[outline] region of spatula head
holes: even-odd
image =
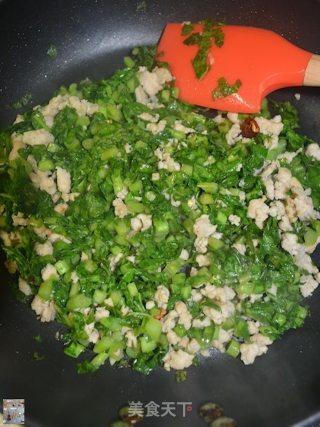
[[[173,23],[166,26],[159,43],[157,51],[158,59],[167,63],[176,80],[180,99],[191,104],[227,111],[249,113],[254,113],[259,111],[264,97],[271,92],[282,87],[302,85],[306,67],[312,54],[295,46],[279,35],[271,31],[259,28],[239,26],[221,26],[224,34],[224,44],[218,48],[213,42],[208,57],[208,62],[211,66],[210,71],[200,80],[196,78],[194,69],[191,61],[197,53],[198,45],[187,45],[183,43],[188,37],[181,34],[183,23]],[[218,85],[218,80],[223,76],[228,84],[234,84],[237,80],[241,80],[241,85],[237,92],[219,99],[213,99],[212,92]],[[192,32],[202,32],[203,24],[196,24]]]

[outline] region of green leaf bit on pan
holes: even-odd
[[[203,32],[193,32],[193,24],[184,24],[181,32],[182,36],[189,35],[184,41],[184,44],[188,45],[197,45],[199,48],[197,53],[195,57],[192,61],[193,69],[194,67],[195,74],[198,79],[202,79],[209,71],[211,66],[208,62],[208,56],[212,45],[212,41],[214,41],[215,45],[220,48],[224,42],[224,34],[222,28],[222,23],[217,22],[209,20],[205,20],[200,22],[203,26]],[[188,34],[193,33],[190,35]]]
[[[183,370],[179,371],[176,371],[175,378],[176,382],[181,383],[186,381],[187,379],[187,371]]]
[[[56,59],[58,55],[58,50],[56,46],[52,45],[48,48],[47,53],[52,59]]]
[[[215,100],[223,98],[232,94],[237,93],[242,84],[242,83],[239,79],[233,84],[229,84],[224,77],[222,77],[218,79],[218,86],[213,90],[212,94],[212,98]]]
[[[33,360],[38,361],[44,360],[45,358],[44,356],[39,354],[38,352],[34,352],[32,356]]]
[[[34,335],[34,340],[38,343],[42,343],[42,338],[40,334],[39,334],[35,336]]]
[[[29,104],[32,98],[31,94],[25,94],[17,101],[11,104],[9,107],[10,108],[14,110],[18,110],[21,109]]]
[[[101,82],[86,81],[61,88],[50,102],[18,117],[14,124],[0,132],[0,236],[9,271],[17,274],[16,289],[43,322],[56,320],[65,326],[65,354],[73,358],[81,357],[78,372],[94,372],[108,361],[112,365],[129,366],[146,375],[159,366],[183,371],[190,366],[199,364],[198,354],[209,355],[213,347],[248,364],[267,351],[270,344],[289,329],[301,327],[308,313],[304,298],[312,294],[320,279],[318,270],[309,258],[320,237],[320,146],[297,132],[298,118],[296,110],[289,103],[273,104],[271,114],[265,101],[261,113],[254,116],[220,113],[214,119],[204,116],[200,110],[178,100],[169,69],[156,67],[153,48],[135,48],[133,57],[125,57],[125,67]]]
[[[145,0],[141,0],[137,2],[136,8],[136,12],[146,12],[147,8],[147,1]]]

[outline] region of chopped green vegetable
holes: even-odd
[[[253,362],[255,355],[265,353],[269,345],[291,328],[301,327],[309,311],[302,298],[311,295],[318,285],[319,274],[309,255],[319,240],[320,168],[317,143],[297,133],[298,119],[296,110],[288,103],[272,105],[276,116],[272,117],[265,101],[262,113],[252,117],[222,113],[213,119],[177,99],[177,92],[168,70],[156,68],[154,47],[135,48],[132,58],[126,57],[124,68],[101,82],[86,81],[60,88],[57,96],[46,105],[25,113],[11,126],[0,132],[0,236],[9,271],[18,274],[17,294],[31,303],[32,308],[42,321],[56,320],[64,325],[65,355],[85,358],[77,366],[79,373],[94,372],[106,363],[131,367],[147,375],[159,366],[181,370],[177,378],[185,378],[187,368],[198,363],[197,355],[215,347],[248,364]],[[206,51],[213,40],[219,47],[223,42],[220,24],[205,22],[202,36],[189,27],[186,44],[198,44],[200,53],[199,69],[206,64]],[[251,138],[242,136],[243,124],[254,118],[257,131]],[[158,92],[152,95],[145,91],[142,81],[149,78],[157,83]],[[222,96],[233,88],[223,81]],[[95,354],[88,360],[88,349]]]
[[[32,98],[31,94],[25,94],[17,101],[11,104],[10,107],[11,108],[14,110],[18,110],[23,108],[24,107],[28,105]]]
[[[56,58],[58,55],[58,50],[56,46],[52,45],[48,48],[47,53],[52,59],[56,59]]]
[[[145,12],[147,9],[147,4],[146,0],[141,0],[137,2],[136,11],[139,12]]]
[[[233,84],[229,84],[224,77],[222,77],[218,79],[218,86],[213,90],[212,94],[212,98],[215,100],[222,98],[223,98],[232,94],[237,93],[242,84],[242,83],[239,79]]]
[[[199,48],[197,53],[195,57],[192,61],[193,69],[194,67],[195,74],[198,79],[202,79],[207,74],[210,69],[210,65],[208,62],[208,57],[213,40],[215,45],[220,48],[224,42],[224,34],[222,28],[221,29],[222,24],[211,20],[205,20],[200,23],[203,25],[203,30],[201,33],[197,32],[192,33],[193,29],[193,24],[187,24],[182,27],[182,35],[189,35],[189,37],[184,40],[184,44],[188,45],[197,45]],[[188,34],[193,33],[190,35]]]
[[[37,352],[34,352],[32,355],[33,360],[37,361],[41,361],[41,360],[45,359],[45,356],[41,355]]]
[[[239,355],[240,351],[240,343],[236,341],[232,340],[233,341],[230,341],[227,347],[227,352],[231,357],[235,358]]]
[[[42,342],[42,338],[40,334],[39,334],[35,336],[34,335],[34,339],[37,343],[41,343]]]
[[[192,23],[184,23],[183,28],[182,26],[181,34],[182,36],[186,36],[190,34],[193,31],[194,27]]]
[[[213,402],[207,402],[201,406],[199,410],[199,414],[203,419],[205,423],[209,424],[211,423],[222,416],[224,411],[222,407],[218,404]]]
[[[210,427],[236,427],[236,422],[233,418],[227,417],[221,417],[219,418],[210,424]]]
[[[84,351],[85,347],[79,343],[72,342],[68,347],[65,347],[64,351],[68,356],[76,358]]]
[[[176,382],[181,383],[186,381],[187,379],[187,371],[183,370],[181,371],[176,371],[175,378]]]
[[[129,423],[126,425],[131,425],[129,426],[135,425],[143,421],[144,416],[143,415],[143,411],[135,411],[138,413],[133,413],[136,412],[131,409],[133,408],[129,406],[125,406],[125,407],[120,408],[118,412],[119,417],[122,421],[120,422]]]

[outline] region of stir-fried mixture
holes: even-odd
[[[148,373],[161,364],[167,369],[183,369],[198,363],[199,357],[223,351],[249,364],[268,350],[268,346],[288,329],[301,327],[309,311],[302,302],[318,287],[320,275],[310,256],[319,240],[320,170],[320,146],[308,138],[297,133],[298,121],[296,109],[288,103],[271,105],[271,113],[265,103],[260,114],[254,116],[221,113],[209,118],[200,110],[177,100],[178,91],[168,69],[154,63],[154,49],[141,48],[125,59],[125,68],[99,83],[85,81],[60,90],[47,105],[39,106],[17,118],[13,125],[0,133],[1,179],[0,202],[0,233],[9,271],[16,274],[19,291],[43,323],[56,320],[68,327],[64,337],[66,354],[75,358],[88,349],[78,366],[79,372],[93,371],[108,360],[111,364],[130,365],[139,372]]]

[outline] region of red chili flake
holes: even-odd
[[[256,136],[260,131],[258,124],[255,119],[251,118],[246,118],[242,123],[240,126],[241,130],[242,136],[246,138],[252,138]]]

